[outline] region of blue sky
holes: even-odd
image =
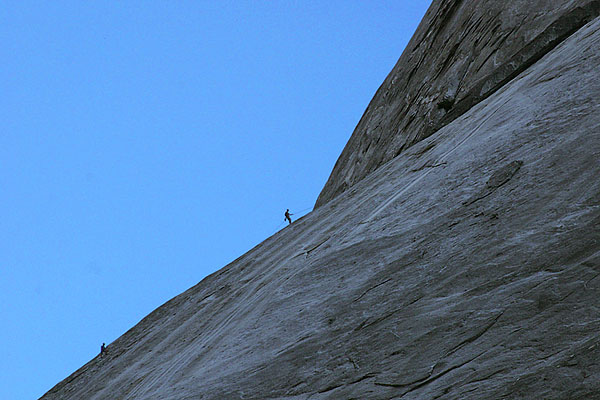
[[[96,355],[102,342],[110,343],[160,305],[216,271],[283,227],[283,213],[288,207],[299,216],[312,207],[350,135],[379,85],[394,65],[431,1],[54,1],[7,1],[0,3],[0,211],[0,319],[0,398],[16,400],[37,398]]]

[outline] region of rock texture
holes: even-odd
[[[440,0],[433,3],[401,57],[372,100],[339,158],[329,179],[316,202],[317,207],[327,202],[403,151],[457,118],[521,73],[577,30],[600,14],[600,0],[520,0],[508,1],[486,0],[471,1],[455,0]]]
[[[263,399],[308,400],[341,399],[600,399],[600,79],[600,19],[595,19],[573,33],[521,73],[438,131],[408,148],[345,191],[192,288],[164,304],[108,347],[108,356],[93,359],[42,397],[46,400],[117,399]],[[433,6],[425,21],[437,21],[432,14],[453,3],[439,2]],[[554,19],[540,14],[541,31]],[[571,9],[569,3],[554,10]]]

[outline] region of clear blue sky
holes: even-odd
[[[431,1],[40,1],[6,0],[0,4],[0,308],[0,399],[34,400],[96,355],[102,342],[112,342],[157,307],[252,248],[282,227],[284,209],[298,213],[312,207],[336,160],[377,88],[396,62]]]

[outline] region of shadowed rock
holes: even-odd
[[[401,57],[373,98],[338,160],[316,203],[316,208],[330,200],[403,151],[451,122],[494,93],[529,67],[584,25],[600,14],[600,0],[527,0],[507,1],[487,0],[473,1],[451,0],[437,0],[432,4]]]
[[[470,205],[477,201],[482,199],[490,195],[498,188],[510,180],[516,173],[519,170],[523,163],[522,161],[513,161],[494,172],[488,181],[483,189],[476,195],[467,201],[462,204],[466,205]]]

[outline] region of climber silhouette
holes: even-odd
[[[103,357],[106,353],[106,348],[105,343],[102,343],[101,347],[100,356]]]
[[[289,209],[287,209],[284,215],[285,215],[284,221],[285,220],[287,220],[291,225],[292,221],[290,215],[292,215],[294,214],[290,214]]]

